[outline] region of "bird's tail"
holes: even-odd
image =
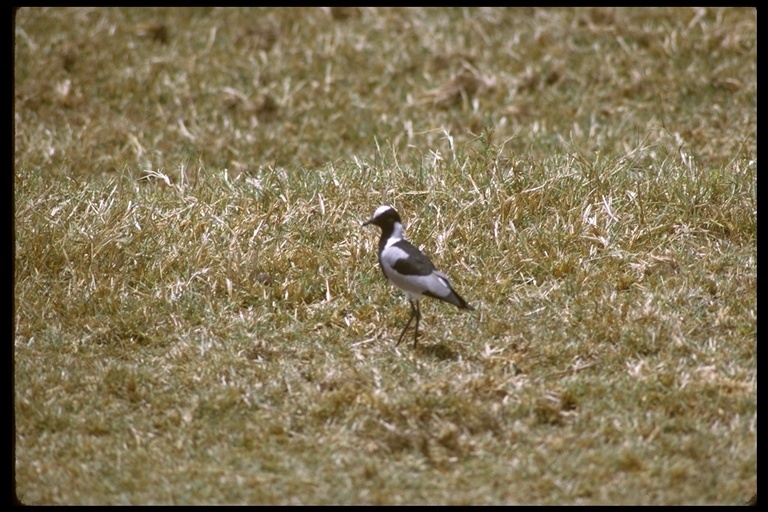
[[[474,308],[470,305],[455,291],[445,275],[438,271],[436,271],[432,274],[437,276],[450,291],[451,292],[444,296],[435,294],[429,291],[424,292],[425,295],[454,304],[461,309],[474,310]]]
[[[452,293],[445,299],[462,309],[466,309],[471,311],[475,309],[465,301],[455,290],[451,289]]]

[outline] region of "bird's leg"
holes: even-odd
[[[418,331],[418,327],[420,319],[421,319],[420,306],[420,302],[416,300],[415,310],[416,320],[415,324],[414,341],[414,349],[417,345]],[[412,304],[411,302],[412,306],[413,308],[413,302]]]
[[[414,308],[413,301],[409,301],[411,308],[411,314],[405,327],[402,332],[396,345],[397,347],[402,341],[403,337],[409,326],[414,317],[418,318],[417,319],[417,326],[418,324],[418,319],[420,315],[420,312],[418,317],[417,315],[417,310],[418,309]]]

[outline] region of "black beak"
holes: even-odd
[[[373,219],[371,219],[363,223],[361,227],[363,227],[368,225],[372,223],[373,221]]]

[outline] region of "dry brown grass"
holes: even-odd
[[[17,12],[15,46],[15,405],[17,498],[28,504],[741,504],[756,491],[756,14],[751,9],[102,9],[32,9]],[[392,344],[409,311],[382,279],[375,260],[376,236],[359,225],[381,203],[393,203],[405,218],[407,236],[431,255],[478,311],[468,315],[437,303],[424,303],[423,341],[417,350]]]

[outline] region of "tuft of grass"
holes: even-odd
[[[15,34],[15,164],[14,385],[17,499],[29,504],[745,504],[756,492],[756,15],[751,9],[406,9],[390,8],[176,9],[30,8],[17,11]],[[377,235],[359,227],[377,205],[389,203],[402,212],[408,238],[427,252],[477,310],[471,314],[425,300],[422,343],[416,350],[393,342],[409,312],[404,301],[385,284],[376,262]]]

